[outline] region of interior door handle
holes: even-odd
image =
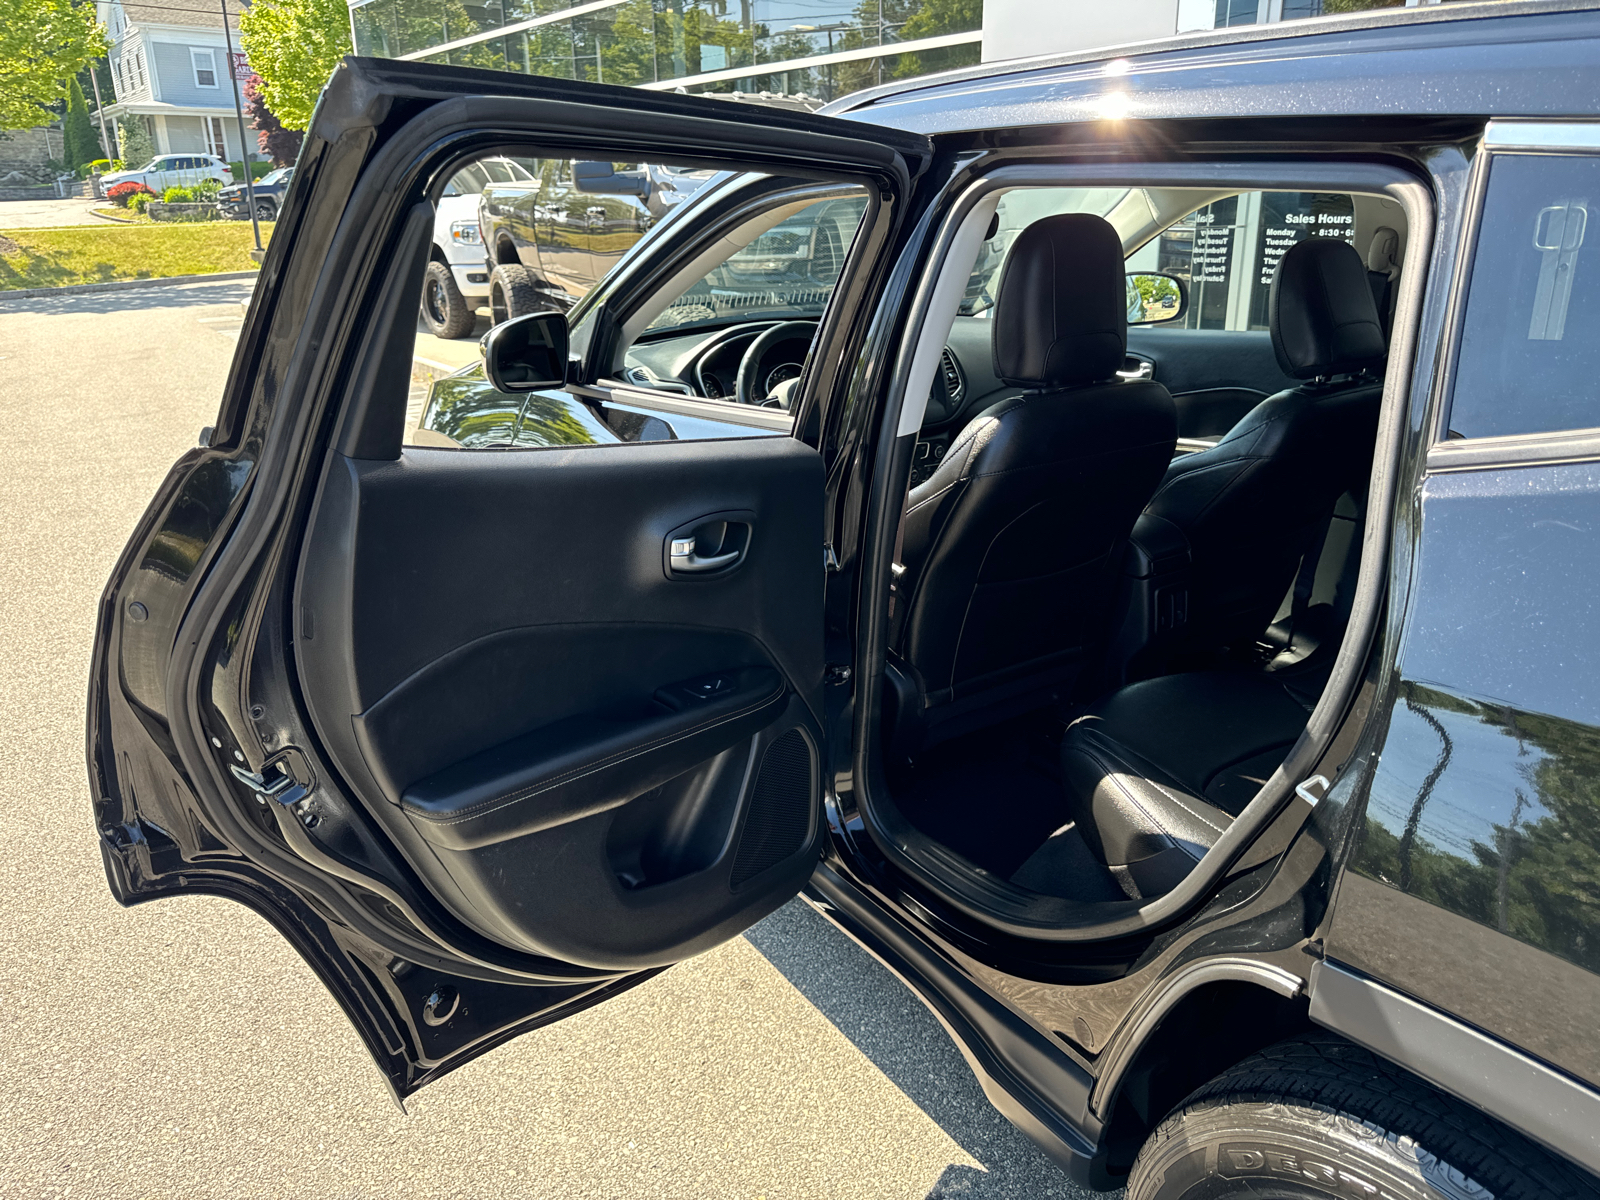
[[[668,578],[704,578],[718,576],[736,568],[745,556],[750,545],[755,513],[747,511],[711,513],[668,533],[664,550],[664,567]]]
[[[694,536],[672,539],[669,555],[671,569],[675,572],[704,572],[717,570],[734,564],[742,555],[742,549],[706,556],[702,556],[696,553],[697,540]]]

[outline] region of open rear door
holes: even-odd
[[[871,315],[929,149],[925,139],[809,114],[761,113],[708,99],[387,61],[349,59],[336,73],[313,121],[241,340],[214,437],[176,464],[120,560],[102,601],[89,704],[89,759],[97,828],[113,893],[125,904],[185,891],[227,895],[262,913],[296,945],[344,1006],[398,1097],[514,1035],[599,1001],[736,934],[793,896],[809,877],[823,837],[823,469],[817,451],[763,414],[748,430],[702,422],[709,440],[663,435],[604,382],[639,296],[715,257],[705,233],[762,190],[674,213],[574,315],[573,383],[539,400],[547,427],[577,432],[537,449],[474,450],[404,445],[416,314],[438,190],[469,155],[498,153],[743,169],[800,189],[842,183],[867,198],[860,236],[820,321],[813,358],[846,353]],[[844,372],[808,369],[799,405],[835,403]],[[616,436],[579,436],[609,420]]]

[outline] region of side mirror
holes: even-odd
[[[591,161],[574,162],[573,179],[576,190],[584,194],[648,196],[650,188],[649,180],[641,173],[616,173],[611,162]]]
[[[1182,280],[1175,276],[1163,273],[1130,273],[1126,275],[1127,321],[1130,325],[1161,323],[1176,320],[1187,311],[1187,292]]]
[[[515,317],[491,328],[479,343],[488,382],[498,392],[511,393],[563,387],[567,381],[569,346],[568,324],[564,314],[552,311]]]

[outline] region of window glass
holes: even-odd
[[[1596,262],[1596,208],[1600,203],[1600,157],[1501,154],[1493,159],[1469,286],[1449,422],[1451,437],[1498,436],[1600,426],[1600,407],[1594,395],[1600,364],[1600,262]]]
[[[835,288],[867,203],[864,195],[817,200],[762,233],[689,288],[648,324],[646,332],[651,334],[758,319],[812,320],[820,318]]]

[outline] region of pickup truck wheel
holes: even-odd
[[[1127,1200],[1217,1200],[1234,1197],[1316,1200],[1365,1196],[1412,1200],[1562,1200],[1596,1195],[1572,1168],[1515,1134],[1365,1050],[1333,1036],[1320,1034],[1276,1045],[1244,1061],[1196,1091],[1151,1134],[1134,1163],[1127,1186]]]
[[[261,199],[256,202],[255,213],[258,221],[272,221],[276,219],[277,207],[271,200]]]
[[[490,302],[493,324],[498,324],[511,318],[545,310],[551,307],[537,286],[537,280],[532,270],[517,264],[502,264],[494,268],[490,277]]]
[[[448,266],[432,260],[426,270],[421,308],[423,318],[434,335],[446,339],[456,339],[470,334],[476,322],[476,311],[463,297]]]

